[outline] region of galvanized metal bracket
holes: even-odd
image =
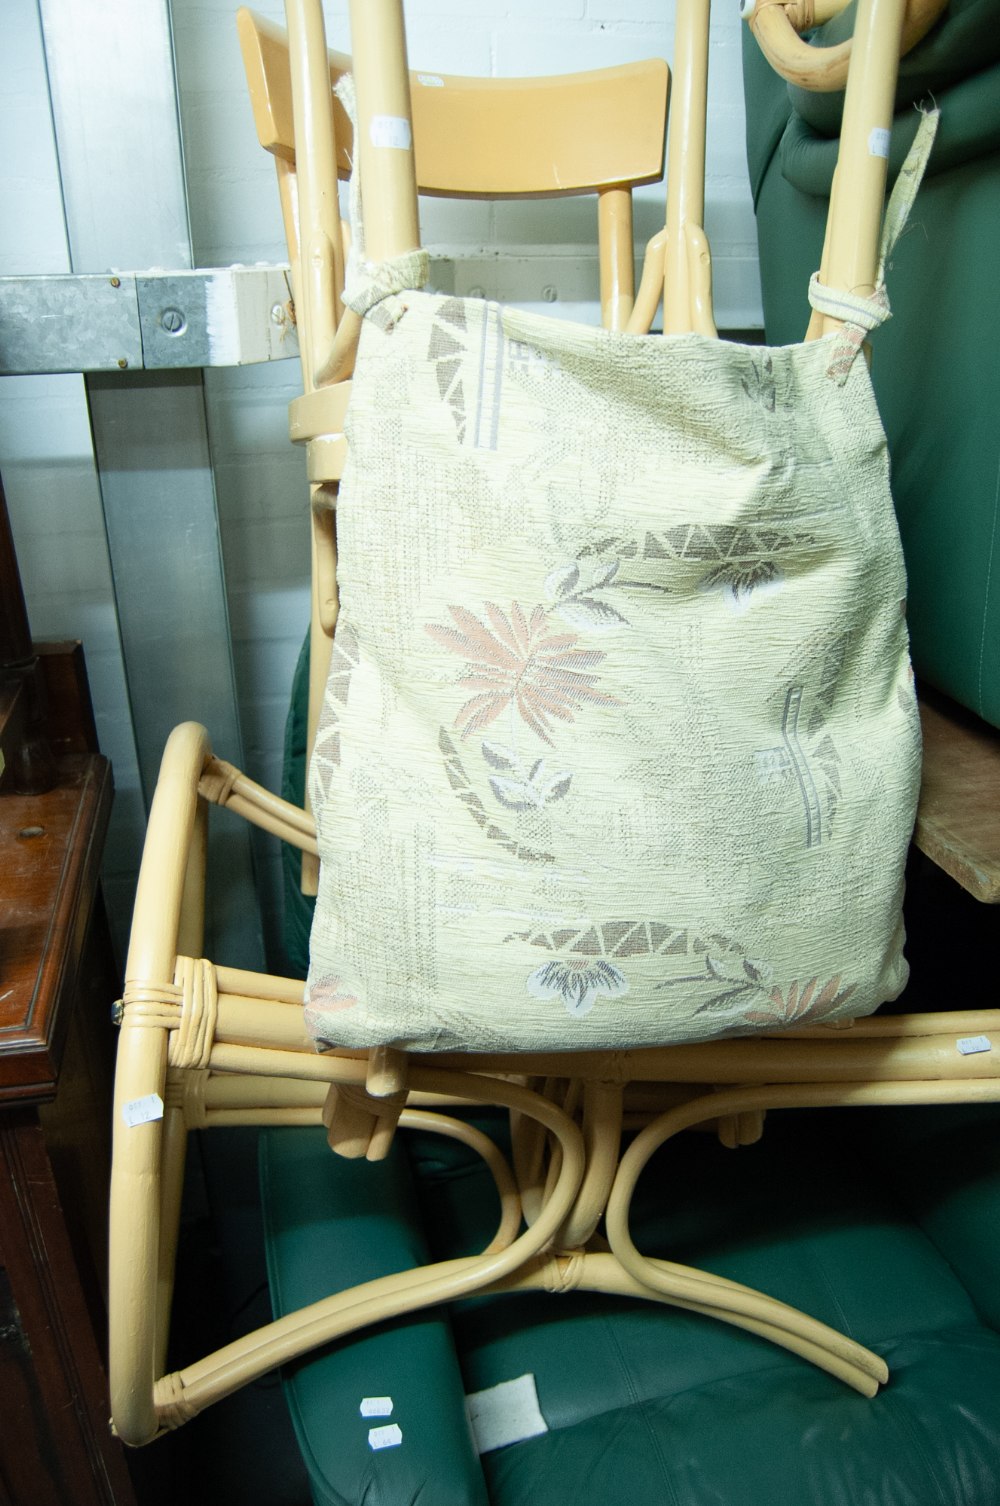
[[[92,275],[40,275],[0,278],[0,375],[129,370],[159,370],[235,366],[288,358],[299,354],[286,265],[236,266],[180,271],[153,270]]]

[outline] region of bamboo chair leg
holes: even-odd
[[[668,1262],[651,1260],[638,1253],[628,1227],[628,1208],[638,1177],[652,1153],[670,1137],[706,1116],[707,1101],[695,1102],[669,1111],[639,1134],[623,1158],[608,1205],[606,1226],[613,1253],[632,1278],[656,1291],[704,1305],[725,1321],[736,1321],[737,1317],[763,1321],[792,1336],[820,1346],[834,1356],[858,1366],[878,1384],[887,1380],[888,1371],[882,1359],[806,1316],[766,1298],[762,1307],[759,1294],[733,1283]],[[715,1107],[732,1115],[778,1107],[855,1106],[865,1104],[950,1101],[956,1096],[954,1087],[946,1083],[899,1083],[887,1084],[809,1084],[736,1089],[715,1096]],[[987,1083],[983,1090],[996,1096],[996,1089]]]
[[[158,1428],[153,1389],[157,1350],[163,1345],[159,1295],[164,1250],[161,1241],[161,1175],[169,1025],[178,934],[189,867],[189,853],[197,819],[199,777],[211,752],[204,729],[190,722],[176,729],[168,741],[151,810],[138,886],[126,975],[115,1084],[110,1229],[109,1323],[109,1378],[115,1426],[126,1442],[146,1442]]]
[[[632,314],[635,298],[633,248],[633,209],[631,192],[627,189],[604,189],[598,197],[600,264],[600,292],[603,328],[624,331]]]
[[[183,954],[196,957],[202,955],[204,947],[206,877],[208,824],[208,808],[205,800],[199,800],[196,808],[185,874],[176,949]]]
[[[450,1093],[456,1089],[475,1102],[496,1104],[538,1119],[561,1146],[561,1171],[552,1197],[537,1222],[506,1247],[492,1254],[456,1259],[378,1279],[323,1300],[276,1321],[184,1369],[155,1382],[156,1420],[161,1428],[174,1427],[268,1371],[320,1345],[375,1323],[423,1308],[469,1296],[512,1274],[550,1244],[577,1196],[585,1165],[581,1131],[554,1104],[518,1084],[468,1074],[413,1068],[413,1087],[431,1093]],[[313,1065],[348,1080],[360,1081],[363,1063],[317,1057]],[[285,1054],[257,1052],[258,1062]],[[146,1442],[152,1434],[129,1441]]]
[[[186,1158],[187,1130],[183,1108],[169,1103],[164,1112],[161,1175],[162,1190],[159,1235],[159,1250],[156,1292],[157,1322],[154,1355],[154,1375],[161,1375],[166,1367],[169,1339],[169,1330],[175,1275]]]
[[[506,1293],[525,1291],[560,1292],[586,1290],[656,1302],[713,1318],[725,1316],[732,1325],[753,1333],[797,1355],[868,1397],[878,1394],[879,1380],[852,1360],[832,1353],[826,1347],[764,1320],[737,1313],[723,1315],[712,1305],[655,1290],[637,1280],[622,1268],[613,1254],[576,1251],[569,1256],[542,1257],[511,1277],[488,1288],[487,1293]],[[665,1263],[652,1261],[654,1269]]]
[[[404,1052],[388,1047],[376,1047],[369,1054],[364,1088],[344,1084],[331,1086],[321,1115],[327,1130],[327,1140],[332,1150],[346,1159],[383,1160],[388,1154],[396,1127],[407,1096],[407,1060]]]
[[[601,1222],[617,1169],[621,1138],[623,1110],[623,1087],[615,1084],[589,1083],[583,1087],[583,1130],[587,1156],[587,1168],[576,1204],[557,1240],[561,1247],[572,1250],[585,1246]]]

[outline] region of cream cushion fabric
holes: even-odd
[[[701,1040],[867,1014],[903,988],[902,877],[919,784],[919,722],[907,652],[904,569],[890,495],[886,444],[863,359],[831,377],[831,340],[772,350],[695,337],[641,338],[519,313],[485,302],[408,291],[365,321],[348,420],[349,458],[338,505],[340,620],[309,786],[322,859],[306,1017],[319,1044],[484,1050],[613,1048]]]

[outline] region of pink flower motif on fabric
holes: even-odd
[[[347,1010],[356,1007],[360,1001],[355,991],[338,976],[334,975],[311,983],[309,990],[309,999],[305,1009],[305,1021],[311,1033],[315,1033],[315,1027],[322,1024],[324,1017],[330,1014]]]
[[[515,601],[508,614],[493,603],[484,604],[488,624],[460,605],[447,608],[455,625],[426,624],[427,633],[448,650],[465,658],[468,667],[457,683],[474,692],[460,708],[454,722],[463,739],[495,722],[509,708],[516,711],[528,727],[550,746],[553,721],[574,722],[576,712],[586,705],[617,707],[623,703],[597,688],[598,676],[592,672],[607,656],[601,651],[580,649],[578,633],[552,632],[545,607],[537,606],[529,614]]]

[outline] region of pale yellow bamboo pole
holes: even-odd
[[[668,232],[665,226],[647,242],[639,286],[632,312],[626,324],[626,332],[642,334],[648,333],[662,298],[664,282],[664,259]]]
[[[786,3],[783,8],[794,29],[799,33],[822,25],[846,9],[851,0],[795,0],[795,3]]]
[[[200,956],[204,948],[205,902],[208,825],[208,810],[205,801],[199,800],[196,806],[182,894],[181,910],[178,926],[177,947],[187,955]]]
[[[580,1130],[559,1110],[539,1095],[512,1083],[484,1082],[470,1075],[461,1075],[456,1084],[464,1095],[481,1102],[494,1102],[540,1120],[557,1139],[562,1151],[562,1172],[551,1199],[536,1224],[505,1248],[492,1254],[447,1261],[371,1281],[291,1313],[157,1383],[158,1422],[173,1427],[252,1380],[316,1346],[367,1325],[445,1301],[457,1300],[511,1274],[551,1241],[576,1197],[585,1164]],[[446,1091],[454,1084],[450,1075],[421,1070],[421,1086],[430,1091]]]
[[[154,1104],[165,1092],[167,1030],[136,1022],[128,1000],[148,989],[154,994],[172,985],[188,853],[198,800],[197,784],[210,750],[205,729],[192,722],[176,728],[168,740],[151,809],[139,878],[130,945],[125,970],[125,1007],[119,1036],[114,1103],[110,1225],[109,1320],[109,1381],[115,1425],[126,1442],[145,1442],[157,1429],[153,1390],[158,1319],[157,1289],[160,1255],[160,1162],[162,1135]],[[150,1104],[153,1117],[135,1122],[135,1104]]]
[[[208,1130],[220,1128],[249,1127],[266,1128],[289,1127],[319,1127],[322,1123],[322,1096],[314,1106],[248,1106],[243,1108],[215,1109],[205,1110],[199,1127]]]
[[[299,214],[300,297],[304,300],[303,316],[310,330],[308,367],[303,366],[307,391],[316,385],[315,367],[324,361],[334,338],[341,313],[340,296],[344,278],[343,249],[339,206],[336,139],[325,30],[321,0],[285,0],[288,36]]]
[[[287,159],[275,156],[275,164],[282,217],[289,257],[292,306],[304,383],[312,369],[308,329],[304,318],[300,319],[300,313],[305,309],[305,297],[302,291],[301,265],[299,241],[299,212],[296,169]]]
[[[711,311],[710,264],[703,232],[709,23],[710,0],[678,0],[675,27],[673,95],[668,136],[666,238],[664,268],[664,334],[691,332],[715,334]],[[697,249],[688,248],[693,235]],[[704,283],[706,272],[709,279],[707,295]]]
[[[598,197],[600,278],[600,296],[603,327],[613,330],[624,330],[632,313],[635,295],[632,194],[630,189],[611,188],[600,191]]]
[[[360,167],[366,259],[373,262],[388,260],[420,246],[415,171],[412,141],[412,120],[405,36],[401,0],[350,0],[350,19],[358,118],[355,147]]]
[[[515,1113],[511,1117],[512,1157],[515,1177],[525,1217],[530,1224],[534,1222],[542,1205],[545,1182],[544,1155],[546,1140],[543,1128],[536,1120],[523,1117]],[[529,1074],[528,1083],[533,1084]]]
[[[642,1284],[666,1294],[709,1304],[724,1321],[730,1311],[771,1322],[825,1347],[831,1331],[804,1316],[768,1298],[764,1309],[758,1306],[760,1295],[735,1283],[668,1262],[648,1260],[634,1246],[629,1227],[629,1207],[636,1183],[651,1155],[670,1137],[706,1117],[710,1106],[724,1115],[779,1108],[846,1107],[955,1102],[954,1085],[942,1082],[900,1082],[892,1084],[871,1082],[853,1084],[823,1083],[735,1088],[703,1103],[696,1102],[671,1110],[640,1133],[623,1155],[608,1204],[606,1230],[613,1253],[626,1271]],[[846,1339],[832,1351],[865,1368],[876,1381],[886,1379],[884,1361]]]
[[[851,1032],[828,1032],[827,1037],[764,1037],[618,1052],[501,1054],[451,1053],[429,1057],[411,1056],[411,1062],[431,1061],[443,1069],[537,1077],[571,1074],[584,1081],[701,1083],[785,1083],[937,1080],[958,1086],[985,1080],[1000,1097],[1000,1052],[962,1054],[956,1047],[957,1036],[936,1029],[934,1033],[852,1037]],[[250,1031],[243,1029],[238,1013],[225,998],[220,999],[220,1027],[232,1044],[214,1046],[210,1062],[212,1071],[258,1072],[330,1081],[363,1082],[365,1064],[346,1051],[320,1056],[295,1047],[302,1026],[284,1006],[273,1005],[265,1027],[267,1036],[282,1049],[260,1052],[261,1067],[255,1067],[255,1046],[247,1042],[261,1024],[255,1015]],[[997,1034],[1000,1028],[998,1011],[982,1011],[963,1018],[976,1026],[967,1034]]]
[[[304,1002],[305,984],[300,980],[218,965],[216,971],[219,990],[230,994],[302,1006]]]
[[[213,757],[208,762],[205,773],[199,783],[199,792],[207,799],[236,810],[247,819],[253,819],[249,812],[253,809],[268,813],[278,821],[307,837],[315,838],[315,823],[302,809],[288,802],[254,781],[226,761]]]
[[[350,0],[350,15],[357,117],[354,145],[356,168],[360,175],[365,259],[377,263],[419,248],[419,228],[409,80],[401,0]],[[369,1112],[362,1101],[332,1091],[322,1112],[331,1147],[342,1155],[380,1159],[387,1153],[395,1120],[392,1113],[393,1099],[401,1103],[401,1094],[388,1094],[383,1108]],[[402,1059],[397,1052],[393,1057],[400,1072]]]
[[[609,1192],[614,1180],[621,1142],[623,1090],[622,1085],[598,1082],[585,1084],[583,1088],[583,1114],[582,1125],[587,1156],[587,1168],[576,1203],[559,1237],[559,1244],[568,1249],[583,1247],[596,1229],[604,1213]]]
[[[152,803],[136,895],[130,944],[126,963],[125,982],[148,983],[173,981],[177,937],[187,862],[198,801],[198,783],[211,750],[205,728],[190,721],[175,728],[167,742]]]
[[[325,1099],[325,1087],[323,1082],[264,1076],[214,1074],[209,1076],[203,1091],[203,1107],[208,1118],[217,1113],[289,1109],[316,1110],[315,1122],[319,1123],[319,1112]],[[408,1094],[407,1109],[440,1110],[474,1106],[471,1101],[450,1094],[445,1097],[419,1092]]]
[[[829,229],[821,280],[828,286],[866,297],[874,291],[879,257],[879,246],[902,25],[906,0],[859,0],[850,72],[846,90],[837,167],[830,199]],[[810,322],[810,334],[823,334],[841,328],[841,321],[824,316]]]
[[[230,995],[219,994],[214,1037],[219,1044],[238,1044],[249,1037],[260,1047],[277,1049],[289,1054],[315,1055],[315,1046],[305,1027],[302,1013],[260,1000],[240,999]]]
[[[157,1331],[153,1362],[154,1376],[161,1376],[166,1366],[170,1333],[170,1321],[181,1214],[186,1155],[187,1131],[182,1107],[168,1104],[164,1111],[161,1174],[161,1203],[156,1293],[157,1313]]]
[[[344,279],[344,249],[339,206],[336,139],[325,30],[321,0],[286,0],[297,183],[299,271],[296,294],[305,392],[310,392],[330,378],[327,370],[343,313],[341,297]],[[317,537],[317,510],[327,507],[327,487],[318,484],[311,486],[312,541],[310,655],[306,762],[311,758],[329,663],[333,625],[326,622],[319,591],[335,568],[330,562],[333,522],[329,519],[328,536]],[[318,888],[318,855],[314,847],[304,847],[300,882],[304,894],[315,895]],[[308,791],[303,806],[308,811]]]
[[[585,1290],[655,1302],[716,1319],[721,1316],[713,1305],[665,1293],[643,1284],[624,1270],[612,1254],[588,1251],[575,1253],[569,1258],[555,1256],[539,1257],[512,1277],[486,1288],[483,1295],[531,1291],[555,1292]],[[869,1398],[878,1393],[879,1381],[859,1365],[831,1352],[828,1348],[770,1322],[738,1313],[730,1313],[725,1317],[729,1324],[755,1334],[799,1356]],[[669,1263],[651,1260],[654,1270]]]
[[[568,1116],[575,1118],[578,1113],[583,1091],[583,1083],[578,1079],[568,1079],[561,1083],[554,1080],[546,1084],[543,1093],[546,1098],[557,1103]],[[547,1203],[561,1170],[561,1152],[558,1143],[551,1143],[546,1136],[549,1152],[549,1158],[542,1195],[542,1204]],[[533,1222],[533,1217],[527,1221]]]
[[[501,1208],[500,1223],[492,1239],[482,1253],[491,1254],[508,1247],[517,1236],[522,1222],[522,1212],[514,1176],[505,1158],[493,1140],[468,1122],[433,1112],[407,1108],[400,1116],[400,1126],[405,1129],[420,1129],[450,1138],[470,1148],[484,1160],[493,1178]]]

